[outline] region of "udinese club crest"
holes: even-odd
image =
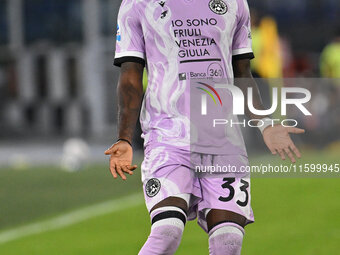
[[[159,180],[155,178],[151,178],[153,179],[148,180],[145,187],[145,191],[148,197],[153,197],[158,194],[159,191],[161,187],[161,184]]]
[[[228,10],[227,4],[222,0],[212,0],[209,2],[209,6],[211,10],[212,11],[217,14],[220,15],[224,15]]]

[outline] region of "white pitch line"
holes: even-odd
[[[144,202],[142,195],[139,193],[125,197],[100,203],[90,206],[75,210],[68,213],[63,214],[57,217],[39,222],[26,225],[0,232],[0,244],[15,240],[23,237],[31,235],[58,229],[66,227],[95,217],[100,216],[129,208],[134,207]]]

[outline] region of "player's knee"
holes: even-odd
[[[209,235],[209,254],[214,255],[240,255],[241,253],[242,244],[243,240],[244,232],[243,228],[235,224],[229,223],[222,223],[210,230]]]
[[[177,227],[170,225],[165,226],[167,227],[157,227],[151,232],[150,237],[150,238],[155,240],[155,242],[159,242],[159,244],[156,255],[171,255],[175,253],[181,241],[183,230]]]
[[[155,236],[161,240],[165,244],[162,246],[163,250],[161,254],[173,254],[177,249],[180,243],[186,221],[187,217],[185,213],[181,208],[173,206],[168,206],[156,209],[151,213],[151,220],[152,224],[151,235]]]
[[[154,209],[151,214],[151,221],[152,223],[151,232],[147,241],[141,250],[139,254],[142,255],[146,254],[151,255],[151,254],[160,255],[170,255],[174,254],[178,247],[180,243],[182,236],[187,217],[184,211],[178,207],[170,206]]]

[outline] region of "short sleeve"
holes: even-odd
[[[246,0],[238,0],[238,6],[237,19],[236,28],[233,40],[232,51],[233,59],[244,59],[248,58],[250,59],[254,58],[252,47],[251,30],[250,13],[248,4]]]
[[[140,15],[138,15],[135,4],[135,0],[123,0],[118,15],[117,27],[116,46],[114,61],[114,65],[119,66],[125,62],[136,62],[145,65],[145,46],[143,33],[142,26],[140,20]]]

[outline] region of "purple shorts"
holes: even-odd
[[[178,150],[167,145],[145,150],[145,156],[142,166],[142,178],[144,194],[147,208],[150,211],[154,205],[168,197],[175,196],[183,197],[183,194],[189,198],[187,200],[189,207],[188,219],[191,220],[198,218],[198,224],[207,232],[206,213],[207,209],[218,209],[231,211],[239,214],[243,216],[247,219],[247,223],[251,223],[255,220],[251,206],[250,185],[250,174],[238,171],[248,165],[248,161],[247,157],[239,155],[213,155],[197,153],[184,150]],[[233,171],[238,168],[237,172]]]

